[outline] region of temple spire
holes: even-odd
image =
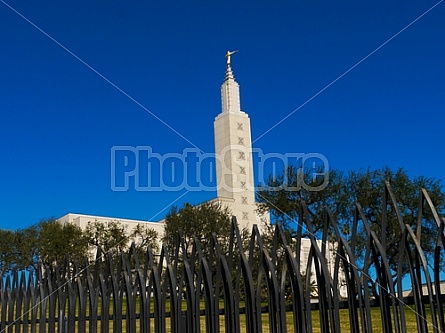
[[[240,103],[240,92],[238,83],[235,81],[231,64],[231,56],[237,51],[228,51],[226,55],[227,63],[225,79],[221,86],[222,111],[215,119],[214,125],[215,135],[215,151],[217,160],[216,164],[217,190],[218,200],[229,208],[233,214],[237,217],[240,227],[247,227],[251,228],[253,224],[261,224],[256,213],[255,192],[254,191],[250,120],[247,114],[241,110]]]
[[[239,51],[237,50],[233,51],[227,51],[227,52],[225,56],[227,60],[227,67],[226,71],[225,80],[223,81],[231,80],[235,80],[231,67],[231,56]]]
[[[240,106],[239,87],[238,83],[236,82],[232,71],[231,64],[231,56],[235,53],[239,51],[237,50],[233,51],[227,51],[225,56],[227,60],[227,65],[225,77],[223,84],[221,88],[222,110],[223,113],[230,112],[241,112]]]
[[[227,67],[224,81],[231,80],[235,81],[235,79],[230,65],[227,66],[229,67]]]

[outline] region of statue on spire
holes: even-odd
[[[227,51],[226,55],[225,56],[227,59],[227,66],[230,67],[231,67],[231,56],[235,53],[239,51],[237,50],[233,51]]]

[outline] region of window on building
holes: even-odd
[[[242,218],[243,220],[247,220],[248,218],[248,213],[246,212],[242,212]]]
[[[239,152],[239,159],[241,160],[245,160],[245,153],[243,152]]]
[[[243,124],[242,123],[238,123],[238,128],[237,129],[242,131],[243,129]]]
[[[241,198],[242,200],[242,204],[247,204],[247,197],[243,197]]]
[[[244,138],[240,137],[238,137],[238,144],[240,145],[244,145]]]
[[[246,182],[241,181],[241,188],[244,189],[246,188]]]
[[[240,174],[246,174],[245,167],[240,167]]]

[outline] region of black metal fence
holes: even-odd
[[[400,225],[399,260],[410,270],[406,278],[412,287],[411,295],[403,296],[401,267],[397,279],[388,264],[385,246],[386,214],[382,214],[382,238],[372,231],[361,206],[357,204],[352,236],[348,241],[343,237],[333,216],[328,210],[324,230],[315,233],[307,207],[302,202],[296,238],[289,242],[280,226],[276,227],[270,248],[265,245],[258,228],[254,227],[248,240],[242,237],[234,220],[228,246],[222,247],[214,237],[209,249],[202,249],[198,240],[188,245],[179,234],[177,245],[171,252],[164,246],[159,256],[155,256],[148,248],[144,258],[139,258],[133,247],[117,259],[98,251],[96,262],[80,266],[67,258],[65,264],[48,267],[39,266],[34,274],[18,272],[0,278],[0,333],[37,332],[160,332],[272,332],[444,332],[444,295],[440,295],[440,265],[445,248],[444,221],[437,213],[427,193],[423,191],[420,200],[418,225],[413,229],[404,223],[397,209],[398,205],[387,183],[383,207],[391,206]],[[420,242],[422,221],[426,209],[437,227],[437,239],[434,257],[428,262]],[[355,239],[360,225],[366,237],[365,251],[357,259]],[[303,242],[309,242],[308,251],[302,251]],[[326,259],[333,254],[333,261],[328,263]]]

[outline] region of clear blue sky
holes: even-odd
[[[220,86],[224,78],[226,50],[240,49],[233,59],[233,69],[241,90],[241,108],[251,116],[253,146],[267,152],[317,152],[327,157],[331,167],[347,171],[363,168],[403,167],[412,175],[422,175],[444,179],[445,65],[445,2],[420,17],[438,1],[268,1],[98,1],[32,1],[0,0],[0,151],[1,197],[0,204],[1,228],[24,228],[45,218],[72,212],[146,220],[162,218],[173,200],[179,205],[187,201],[195,203],[215,197],[216,192],[113,192],[110,187],[110,151],[113,146],[151,146],[156,153],[180,153],[191,145],[184,137],[204,151],[213,153],[213,120],[220,111]],[[387,41],[385,45],[265,135],[267,131],[380,46]],[[97,74],[93,68],[183,136],[177,134]],[[393,39],[388,40],[419,17],[419,19]],[[72,54],[53,41],[64,45]]]

